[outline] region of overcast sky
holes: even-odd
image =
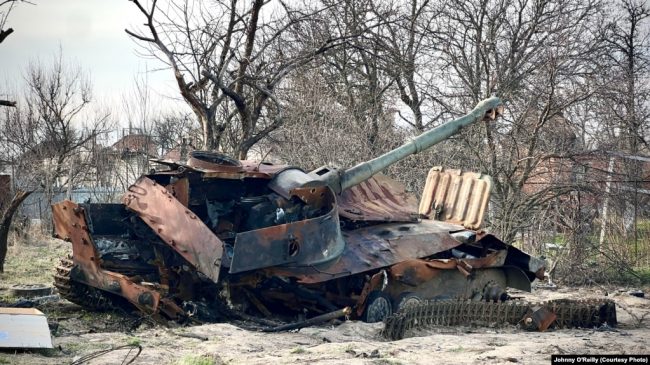
[[[23,73],[30,60],[48,61],[62,48],[64,59],[78,64],[85,70],[90,72],[96,98],[109,104],[118,105],[123,92],[133,88],[133,79],[138,72],[157,69],[163,66],[158,60],[144,59],[137,55],[138,45],[125,34],[124,29],[143,22],[143,17],[129,0],[30,0],[37,5],[21,3],[12,11],[7,26],[14,28],[15,32],[0,45],[0,82],[5,81],[12,89],[19,85]],[[156,72],[149,72],[148,78],[153,98],[169,106],[169,101],[164,97],[175,97],[179,95],[174,83],[171,71],[164,70]]]

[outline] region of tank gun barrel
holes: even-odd
[[[459,118],[441,125],[435,128],[423,133],[412,140],[395,149],[373,159],[359,164],[340,173],[340,191],[343,191],[364,181],[393,164],[413,154],[416,154],[454,135],[459,132],[461,128],[474,123],[487,117],[494,118],[497,113],[497,109],[501,104],[499,97],[492,97],[479,102],[471,112]],[[487,114],[491,111],[490,115]]]
[[[327,165],[319,168],[308,173],[296,168],[287,169],[276,175],[269,185],[272,190],[286,198],[290,198],[292,189],[299,187],[313,187],[327,185],[337,194],[364,181],[393,164],[409,156],[420,152],[450,137],[459,132],[461,128],[485,118],[494,119],[500,112],[501,100],[495,96],[482,101],[468,114],[423,133],[412,140],[395,149],[375,158],[357,165],[351,168],[343,170]]]

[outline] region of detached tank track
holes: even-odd
[[[382,332],[383,337],[392,340],[397,340],[411,336],[413,331],[437,326],[477,325],[490,326],[508,324],[514,325],[521,324],[526,328],[523,320],[536,310],[542,307],[557,316],[551,325],[560,328],[592,328],[606,324],[610,326],[616,326],[615,303],[611,300],[558,300],[539,303],[531,303],[515,301],[503,302],[476,302],[457,300],[446,300],[444,301],[427,301],[410,305],[385,319],[385,327]]]
[[[107,310],[115,310],[117,307],[113,301],[99,290],[78,282],[71,280],[70,274],[74,266],[71,254],[61,260],[60,264],[56,267],[54,277],[54,285],[57,289],[60,296],[71,302],[90,309],[102,311]]]

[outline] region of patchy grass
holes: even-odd
[[[377,359],[372,361],[373,364],[382,365],[400,365],[403,363],[399,361],[392,359]]]
[[[457,353],[465,351],[465,349],[461,346],[457,346],[459,347],[453,348],[447,351]]]
[[[127,340],[127,344],[133,346],[140,346],[141,344],[141,339],[137,337],[133,336],[134,337],[129,337]]]
[[[291,354],[303,354],[308,352],[307,350],[302,347],[295,347],[291,352]]]
[[[111,348],[111,345],[107,343],[83,342],[72,342],[74,343],[69,343],[62,346],[64,352],[70,354],[80,355],[90,353],[94,351],[109,349]]]
[[[5,272],[0,274],[0,280],[3,286],[10,286],[14,284],[44,284],[51,285],[53,281],[52,276],[54,271],[54,267],[58,264],[60,259],[71,252],[71,244],[60,240],[56,240],[42,235],[32,235],[26,240],[14,240],[14,244],[9,247],[7,257],[5,263]]]
[[[61,355],[61,352],[57,347],[50,349],[39,349],[38,348],[37,353],[45,357],[57,357]]]
[[[187,355],[182,358],[175,364],[180,365],[215,365],[216,361],[212,358],[208,356],[204,355],[196,356],[198,355]]]

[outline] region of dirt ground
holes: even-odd
[[[89,312],[66,301],[51,302],[41,306],[51,323],[58,323],[58,329],[53,337],[54,349],[34,351],[0,351],[0,364],[69,364],[91,354],[124,345],[132,345],[130,349],[112,351],[83,363],[88,364],[122,364],[137,353],[133,348],[141,345],[142,351],[132,364],[181,364],[196,365],[219,364],[422,364],[442,363],[459,364],[485,363],[490,364],[516,363],[527,364],[550,364],[550,355],[555,354],[650,354],[650,300],[629,295],[629,288],[591,288],[536,289],[532,294],[525,294],[526,298],[533,301],[565,298],[584,299],[604,296],[605,292],[617,303],[618,328],[612,330],[578,329],[551,330],[547,332],[526,332],[517,328],[440,327],[419,332],[416,336],[397,341],[386,341],[379,336],[382,325],[348,321],[340,324],[306,328],[297,332],[281,333],[265,333],[250,331],[228,324],[215,324],[178,328],[155,326],[131,316],[115,313],[99,313]],[[5,287],[12,282],[10,273],[2,277],[1,287]],[[3,297],[0,290],[0,298],[7,302],[12,298]],[[204,339],[191,338],[186,335],[198,335]],[[650,287],[642,288],[649,295]]]
[[[522,331],[514,327],[502,328],[439,327],[418,333],[416,337],[391,342],[383,340],[379,335],[382,325],[348,321],[336,326],[325,326],[302,329],[298,332],[269,334],[245,330],[230,324],[212,324],[174,329],[144,324],[128,332],[134,318],[114,313],[95,314],[65,302],[43,306],[50,320],[59,323],[57,335],[53,337],[54,350],[0,353],[0,364],[55,364],[70,363],[92,353],[126,344],[141,345],[142,351],[133,364],[288,364],[303,363],[326,364],[415,364],[450,363],[458,364],[495,363],[550,364],[550,354],[604,354],[609,353],[650,354],[650,300],[634,297],[623,291],[608,294],[616,301],[619,326],[616,330],[555,330],[542,333]],[[585,298],[602,296],[604,290],[589,288],[562,288],[554,291],[538,290],[527,296],[533,300],[564,298]],[[125,348],[91,360],[87,364],[122,364],[129,351]],[[184,337],[188,334],[203,336],[206,340]]]

